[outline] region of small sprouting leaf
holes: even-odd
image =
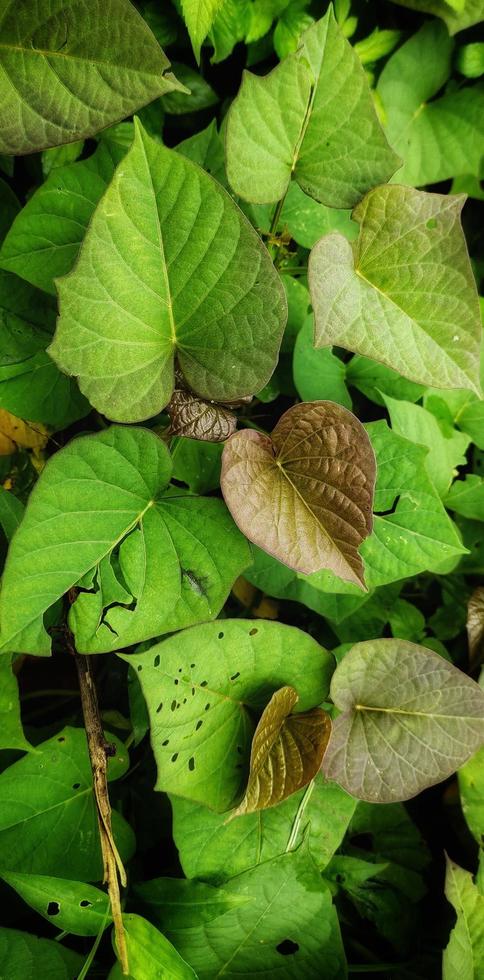
[[[143,980],[150,977],[168,977],[172,980],[197,980],[196,974],[168,940],[154,925],[139,915],[123,913],[123,924],[125,932],[130,975],[134,980]]]
[[[295,570],[308,573],[327,567],[344,580],[364,585],[363,566],[357,549],[371,531],[373,493],[375,477],[375,459],[368,437],[361,424],[347,409],[332,402],[318,401],[295,405],[282,416],[270,437],[254,430],[245,430],[232,436],[224,448],[221,483],[223,495],[235,521],[250,540]]]
[[[372,802],[388,803],[411,798],[427,787],[443,780],[461,766],[484,741],[484,691],[470,678],[432,650],[403,640],[380,639],[357,643],[346,655],[335,671],[331,686],[331,697],[342,713],[335,719],[323,764],[323,771],[354,796]]]
[[[175,389],[167,409],[170,419],[170,434],[210,442],[223,442],[236,431],[237,418],[227,409],[212,402],[205,401],[189,392],[181,389]]]
[[[12,658],[4,655],[0,660],[0,749],[10,749],[28,751],[33,748],[25,738],[21,721],[18,685],[12,669]]]
[[[447,864],[445,886],[445,895],[457,913],[457,920],[449,938],[449,942],[443,953],[443,980],[481,980],[483,975],[484,953],[484,898],[473,881],[472,875],[447,858]]]
[[[196,497],[176,487],[168,487],[172,469],[170,454],[161,439],[147,429],[112,426],[105,431],[73,440],[49,460],[29,500],[24,517],[7,556],[0,599],[1,625],[0,643],[3,649],[48,656],[52,645],[44,625],[44,613],[58,599],[78,584],[81,590],[71,608],[69,620],[79,652],[106,652],[217,616],[232,585],[250,561],[249,549],[220,500]]]
[[[37,980],[41,977],[55,978],[55,980],[76,980],[83,965],[84,957],[53,940],[38,937],[23,931],[7,928],[0,928],[0,976],[7,977],[11,980]]]
[[[321,238],[312,251],[309,264],[309,279],[315,318],[315,344],[319,347],[338,345],[386,364],[411,380],[438,388],[469,388],[479,393],[479,349],[481,325],[477,292],[460,220],[464,197],[433,194],[398,185],[388,185],[373,189],[352,213],[360,225],[360,236],[353,246],[339,233]]]
[[[134,144],[118,168],[92,219],[73,272],[58,282],[60,313],[56,334],[49,351],[60,369],[79,378],[80,389],[97,409],[116,421],[138,421],[157,414],[167,405],[173,392],[175,353],[188,386],[203,398],[224,402],[254,393],[265,385],[275,366],[287,314],[283,287],[266,250],[253,228],[220,185],[184,156],[152,140],[137,121]]]
[[[299,700],[295,688],[287,686],[275,692],[259,720],[252,742],[248,784],[241,802],[233,813],[234,817],[275,806],[306,785],[318,773],[330,733],[331,722],[327,713],[318,707],[306,712],[290,714]]]
[[[108,926],[112,920],[109,911],[109,899],[107,893],[89,884],[58,877],[2,871],[1,876],[21,897],[32,908],[59,929],[80,936],[94,936],[98,934],[103,925]]]
[[[468,605],[467,624],[467,631],[469,650],[469,659],[472,664],[479,663],[481,657],[484,652],[483,648],[484,644],[484,586],[478,586],[471,595]]]
[[[286,684],[298,685],[299,709],[305,711],[322,702],[326,696],[333,667],[333,658],[308,635],[294,628],[267,621],[223,620],[204,624],[178,634],[137,655],[119,654],[137,671],[149,711],[152,744],[158,771],[157,789],[178,794],[192,800],[202,802],[214,810],[223,811],[234,805],[246,782],[250,747],[255,726],[254,713],[262,711],[275,690]]]
[[[224,0],[181,0],[181,6],[183,15],[189,34],[195,56],[198,63],[200,62],[200,49],[211,28],[219,9],[223,6]]]
[[[0,84],[0,154],[24,154],[91,136],[112,123],[124,118],[155,98],[180,86],[168,69],[170,64],[148,27],[132,4],[124,0],[90,0],[88,18],[83,7],[68,0],[60,0],[53,10],[49,6],[43,7],[35,0],[24,0],[21,18],[15,0],[4,0],[0,14],[0,45],[2,68]]]
[[[299,49],[284,60],[265,78],[245,72],[241,88],[229,111],[227,127],[227,175],[233,190],[245,200],[256,203],[276,202],[284,196],[293,177],[308,195],[334,208],[350,208],[374,185],[387,180],[398,167],[400,160],[389,147],[377,117],[363,68],[357,56],[341,31],[331,6],[326,15],[303,34]]]

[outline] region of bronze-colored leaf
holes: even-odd
[[[353,414],[340,405],[327,401],[317,401],[295,405],[283,415],[270,436],[251,430],[241,431],[232,436],[223,449],[221,487],[227,505],[239,527],[250,540],[296,571],[309,573],[328,568],[344,580],[364,585],[363,565],[357,548],[372,530],[372,507],[376,468],[374,453],[365,430]]]
[[[483,661],[484,649],[484,586],[478,586],[470,597],[468,605],[467,624],[467,630],[469,650],[469,659],[471,666],[476,666]]]
[[[252,742],[248,784],[243,799],[232,816],[238,816],[277,805],[309,783],[319,770],[330,735],[331,721],[328,714],[320,708],[314,708],[306,712],[290,714],[299,699],[294,687],[285,686],[274,693],[259,721]]]
[[[171,434],[211,442],[221,442],[226,440],[235,432],[237,421],[235,416],[225,408],[215,403],[206,401],[186,390],[176,389],[173,394],[167,410],[171,421]]]

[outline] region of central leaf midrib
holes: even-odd
[[[145,71],[137,67],[133,67],[125,65],[119,66],[113,62],[109,61],[65,53],[60,51],[53,51],[0,42],[0,50],[4,50],[8,52],[15,52],[24,55],[36,55],[44,59],[56,58],[91,65],[97,65],[109,68],[119,68],[120,70],[134,73],[138,75],[142,74],[158,78],[158,72]],[[164,70],[168,68],[169,64],[166,64]],[[163,73],[159,74],[163,77]],[[6,73],[9,76],[8,70]]]
[[[435,713],[431,711],[419,711],[400,708],[372,706],[359,704],[355,704],[353,707],[355,711],[366,712],[374,712],[386,714],[397,714],[428,718],[435,718],[448,720],[453,719],[457,721],[480,721],[479,716],[475,715],[468,716],[466,715],[458,715]]]

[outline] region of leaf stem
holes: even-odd
[[[104,869],[103,880],[107,885],[118,953],[123,974],[129,975],[128,954],[122,916],[120,889],[119,885],[126,886],[126,874],[113,838],[111,822],[111,808],[109,798],[107,779],[107,759],[114,754],[115,748],[105,739],[91,664],[91,657],[79,654],[75,648],[72,634],[68,632],[68,645],[75,661],[78,675],[84,721],[93,778],[93,784]]]
[[[299,805],[292,827],[288,842],[285,850],[286,853],[294,848],[300,829],[303,816],[311,796],[314,789],[314,778],[309,783]]]
[[[277,204],[272,218],[270,227],[269,232],[269,237],[276,233],[279,222],[287,194],[287,188],[285,192]]]

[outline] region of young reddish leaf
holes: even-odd
[[[484,586],[479,586],[474,591],[469,599],[467,619],[467,630],[469,650],[469,659],[472,664],[479,663],[480,658],[484,652],[483,648],[484,640]]]
[[[236,430],[237,420],[233,414],[221,405],[206,401],[187,391],[176,388],[167,409],[171,423],[170,430],[171,434],[209,442],[222,442],[229,438]]]
[[[372,530],[372,507],[375,478],[375,458],[368,436],[359,421],[344,407],[328,401],[315,401],[294,406],[283,415],[270,436],[251,430],[236,433],[225,445],[222,462],[221,488],[227,505],[239,527],[250,540],[296,571],[309,573],[328,568],[344,580],[364,585],[363,566],[357,548]]]
[[[330,734],[331,722],[329,715],[322,709],[317,707],[302,713],[290,714],[299,699],[294,687],[285,686],[273,694],[258,723],[252,743],[248,783],[242,800],[232,816],[238,816],[275,806],[309,783],[319,770]]]
[[[323,760],[323,771],[327,777],[333,779],[352,795],[370,802],[388,803],[409,799],[428,787],[445,779],[461,766],[484,743],[484,691],[471,679],[438,654],[427,648],[400,639],[377,639],[356,644],[337,667],[331,683],[331,698],[342,713],[334,720],[328,747]]]

